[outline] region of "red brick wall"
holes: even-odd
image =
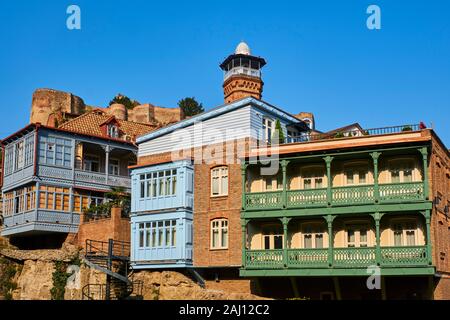
[[[121,218],[121,208],[112,208],[111,213],[111,218],[99,220],[87,221],[89,222],[80,221],[80,225],[78,233],[78,245],[84,248],[86,239],[101,241],[107,241],[111,239],[130,242],[130,220],[125,218]]]
[[[438,272],[444,273],[450,276],[450,214],[445,215],[444,210],[445,205],[450,205],[450,158],[447,152],[435,137],[433,137],[432,144],[432,150],[430,160],[429,172],[430,184],[430,199],[432,200],[439,195],[441,199],[440,204],[434,206],[432,213],[431,225],[431,229],[433,256],[433,262]]]
[[[443,278],[438,278],[435,283],[434,298],[436,300],[450,300],[450,277],[441,277]]]

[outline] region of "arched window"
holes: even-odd
[[[211,249],[227,249],[228,247],[228,220],[226,219],[215,219],[211,221]]]
[[[211,195],[214,196],[224,196],[228,195],[228,168],[226,167],[217,167],[211,170]]]

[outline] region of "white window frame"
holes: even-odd
[[[408,158],[404,158],[402,159],[392,159],[388,161],[388,163],[389,179],[390,183],[405,183],[405,171],[410,170],[411,170],[411,182],[417,181],[417,179],[415,171],[415,161],[412,159]],[[392,174],[394,170],[398,170],[399,172],[399,181],[397,182],[393,182],[393,178]]]
[[[111,175],[116,176],[120,176],[120,160],[116,158],[110,158],[109,160],[109,164],[108,173]],[[114,164],[111,162],[116,161],[117,163],[118,164]],[[117,169],[117,175],[115,172]]]
[[[369,171],[370,171],[368,163],[364,162],[358,162],[356,163],[351,163],[344,166],[344,173],[343,171],[344,179],[344,185],[346,186],[350,186],[365,185],[369,184]],[[349,177],[348,172],[352,172],[353,174],[353,182],[349,184]],[[361,177],[361,173],[365,173],[365,181],[361,183],[360,178]]]
[[[319,223],[314,223],[309,222],[305,223],[302,223],[300,228],[301,232],[301,248],[306,249],[323,249],[328,247],[325,235],[326,235],[325,228],[324,226]],[[305,241],[305,236],[310,234],[311,238],[311,244],[312,244],[311,248],[306,248]],[[322,247],[318,248],[316,243],[317,237],[317,236],[321,235],[322,237]],[[311,230],[310,232],[306,232],[309,227]],[[320,233],[319,230],[323,230]]]
[[[271,143],[272,136],[275,130],[275,124],[277,122],[273,119],[269,117],[263,116],[262,120],[263,140],[267,143]]]
[[[20,170],[24,168],[25,160],[25,142],[26,141],[22,140],[15,144],[15,170]]]
[[[119,130],[117,125],[115,124],[108,124],[107,126],[108,136],[112,138],[119,138]]]
[[[284,234],[281,227],[277,225],[266,225],[262,227],[261,246],[261,248],[265,250],[281,250],[279,249],[275,249],[275,237],[277,237],[281,238],[282,250],[284,247]],[[266,238],[270,239],[269,240],[269,248],[266,248],[265,243]]]
[[[399,246],[395,244],[395,238],[396,226],[399,225],[402,227],[401,243],[400,247],[408,247],[407,240],[407,233],[410,231],[414,231],[414,244],[410,246],[419,246],[419,223],[417,219],[409,218],[411,219],[405,218],[399,218],[397,219],[393,219],[390,221],[391,237],[389,242],[391,246]],[[406,227],[410,224],[416,227],[410,228]]]
[[[229,243],[229,224],[228,219],[222,218],[217,218],[219,219],[215,219],[211,220],[210,225],[210,249],[214,250],[221,249],[228,249]],[[215,243],[214,238],[214,237],[217,231],[217,235],[218,243]],[[223,237],[224,232],[226,234],[225,236],[226,240],[226,244],[224,244]]]
[[[223,166],[219,167],[216,167],[212,169],[211,170],[211,197],[213,197],[228,196],[229,182],[229,175],[228,173],[229,171],[227,166]],[[218,192],[216,195],[214,192],[214,184],[217,183]],[[222,180],[226,179],[226,188],[223,188],[224,181]]]
[[[345,244],[347,248],[351,248],[372,247],[371,230],[370,226],[368,223],[364,222],[359,223],[355,222],[355,223],[346,224],[345,227]],[[354,235],[355,239],[352,247],[350,247],[350,242],[349,244],[348,237],[349,229],[351,229],[354,231]],[[363,242],[361,242],[361,229],[365,229],[366,231],[366,239],[365,246],[362,246]]]
[[[304,167],[302,168],[300,174],[301,179],[300,180],[301,186],[299,187],[303,190],[315,189],[319,189],[326,188],[327,184],[325,170],[322,166],[318,165],[312,165],[314,166],[310,166]],[[311,187],[309,188],[305,188],[305,181],[310,179],[311,183]],[[322,184],[320,188],[317,187],[318,183],[320,179],[322,180]],[[322,172],[322,175],[319,174]]]
[[[280,171],[277,175],[269,176],[262,176],[263,178],[263,182],[264,190],[267,191],[278,191],[283,189],[283,179],[282,174]],[[268,183],[269,181],[270,179],[270,183]]]

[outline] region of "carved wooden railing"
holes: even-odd
[[[379,201],[380,203],[424,200],[424,186],[423,182],[410,182],[406,183],[379,184],[379,195],[377,199],[375,185],[360,185],[337,187],[331,188],[331,205],[339,205],[370,204]],[[272,209],[280,209],[284,207],[289,208],[315,207],[328,206],[327,188],[320,188],[318,189],[286,190],[286,199],[283,199],[283,191],[258,192],[245,194],[244,210],[249,210]]]
[[[328,265],[328,249],[288,249],[288,259],[287,263],[288,267],[300,268],[304,267],[308,268],[327,267]]]
[[[297,190],[293,190],[287,191],[287,208],[304,207],[323,205],[327,205],[327,188],[324,189],[319,189]]]
[[[246,266],[256,268],[275,269],[284,267],[283,254],[283,250],[252,250],[246,252]]]

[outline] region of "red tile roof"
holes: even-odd
[[[106,114],[104,111],[98,110],[94,110],[77,117],[62,124],[59,128],[60,129],[71,131],[82,134],[96,136],[105,136],[104,132],[101,128],[103,125],[111,121],[114,116]],[[121,120],[116,118],[123,139],[125,140],[125,135],[129,137],[134,142],[137,136],[146,134],[160,127],[157,123],[151,124],[138,123],[130,121]]]

